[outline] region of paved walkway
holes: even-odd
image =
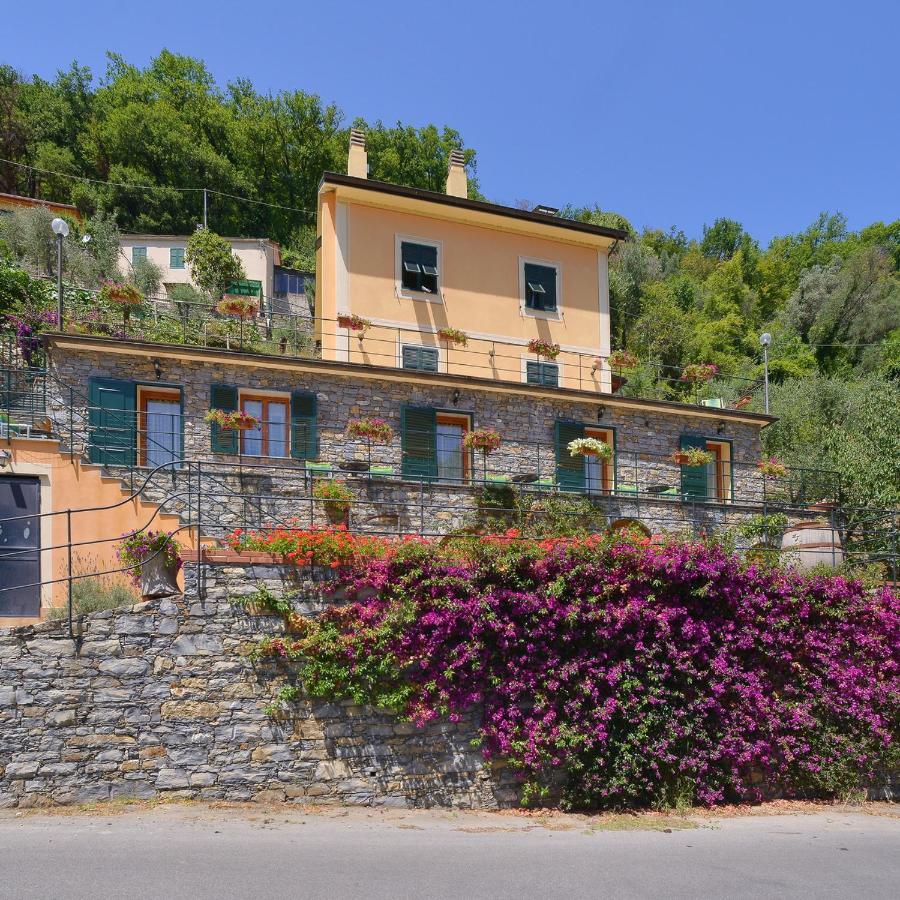
[[[196,900],[248,897],[355,898],[636,898],[740,898],[896,898],[900,882],[900,810],[886,809],[877,814],[835,810],[813,813],[685,820],[658,818],[529,817],[512,814],[381,811],[366,810],[226,809],[163,806],[150,809],[51,814],[9,811],[0,812],[0,898],[188,898]]]

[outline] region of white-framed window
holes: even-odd
[[[533,258],[519,257],[519,282],[521,315],[539,318],[562,319],[561,292],[561,265],[553,261]]]
[[[395,241],[395,275],[397,296],[433,302],[442,302],[442,286],[441,282],[442,264],[442,250],[441,243],[427,239],[397,234]]]

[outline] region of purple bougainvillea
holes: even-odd
[[[500,540],[478,541],[462,555],[413,541],[386,559],[372,561],[353,585],[375,595],[305,623],[290,646],[308,692],[392,707],[420,723],[478,708],[484,756],[506,760],[532,788],[561,782],[563,804],[578,808],[677,802],[717,803],[759,799],[772,791],[797,796],[844,795],[896,757],[900,671],[900,601],[888,588],[872,591],[842,577],[816,578],[746,563],[717,545],[699,542],[590,540],[571,543]]]

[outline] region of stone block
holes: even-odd
[[[156,790],[174,790],[188,788],[190,785],[189,773],[180,770],[168,768],[164,768],[159,771],[155,783]]]
[[[138,658],[126,658],[122,659],[107,659],[100,663],[100,671],[118,678],[131,677],[138,677],[143,675],[147,672],[149,665],[144,659]]]
[[[161,715],[163,719],[182,718],[200,718],[209,719],[216,718],[219,714],[219,707],[216,703],[201,701],[166,701],[161,704]]]

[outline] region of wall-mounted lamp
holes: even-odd
[[[606,411],[605,406],[599,405],[597,408],[597,421],[600,422],[604,416]]]
[[[720,421],[717,423],[716,432],[718,434],[723,434],[726,429],[726,424],[724,421]]]
[[[460,392],[458,388],[454,390],[452,396],[452,404],[455,408],[458,404],[460,399]]]
[[[153,365],[156,378],[157,381],[160,381],[162,377],[162,367],[159,359],[153,359]]]
[[[0,470],[4,470],[11,467],[12,461],[12,455],[10,451],[5,449],[0,451]]]

